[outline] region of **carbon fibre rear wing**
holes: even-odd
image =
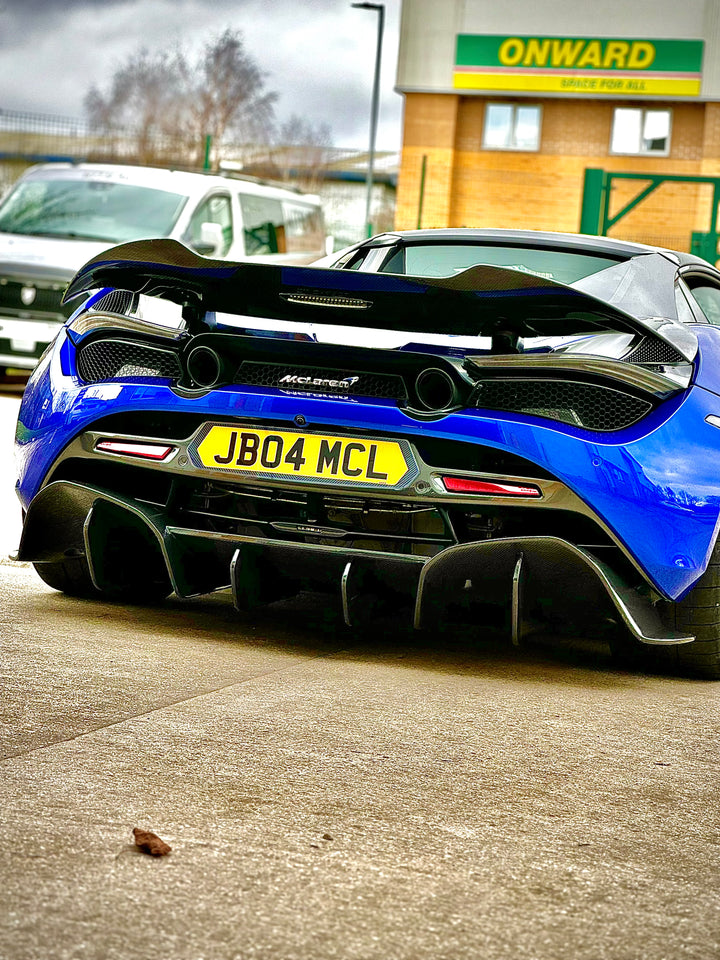
[[[530,273],[488,265],[477,265],[451,277],[423,278],[351,270],[226,261],[201,257],[174,239],[134,241],[111,248],[86,263],[67,287],[65,302],[103,286],[164,298],[182,305],[190,332],[203,331],[206,311],[302,323],[316,323],[384,330],[465,336],[510,337],[564,336],[605,331],[632,333],[673,341],[656,323],[635,318],[608,303],[566,285]],[[686,333],[677,321],[667,320],[662,322]]]

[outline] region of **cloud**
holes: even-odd
[[[180,46],[192,54],[228,27],[242,30],[248,51],[266,73],[267,88],[279,93],[277,112],[281,119],[297,112],[313,123],[329,123],[337,146],[362,148],[368,143],[371,97],[378,19],[374,11],[352,8],[350,0],[274,0],[9,0],[0,0],[0,43],[6,80],[2,108],[81,116],[83,99],[92,84],[105,89],[118,66],[143,45],[150,49]],[[400,143],[401,99],[393,90],[397,52],[399,0],[386,0],[378,144],[379,149],[398,149]]]

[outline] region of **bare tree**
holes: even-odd
[[[106,92],[93,85],[87,93],[84,104],[88,121],[107,130],[114,127],[132,128],[137,131],[139,160],[146,161],[158,152],[157,140],[175,140],[175,152],[182,143],[185,157],[197,165],[203,156],[205,138],[210,135],[216,151],[229,132],[245,141],[267,135],[274,125],[274,105],[278,95],[265,89],[265,74],[246,50],[241,32],[227,29],[208,43],[194,62],[181,51],[161,50],[152,54],[142,47],[115,71]]]
[[[265,91],[265,75],[245,49],[241,33],[227,29],[222,35],[206,45],[203,55],[196,65],[190,84],[194,89],[195,125],[198,130],[211,135],[219,143],[229,131],[243,143],[267,137],[274,124],[274,108],[278,94]]]
[[[179,88],[182,75],[182,61],[180,57],[162,51],[151,55],[146,48],[141,48],[117,69],[105,95],[94,85],[85,97],[85,110],[90,122],[105,129],[120,127],[137,129],[140,135],[146,138],[169,133],[176,128]]]
[[[302,182],[309,189],[317,184],[321,171],[327,166],[333,146],[332,128],[325,122],[314,124],[297,114],[293,114],[280,124],[275,134],[274,160],[282,179],[289,179],[291,175]]]

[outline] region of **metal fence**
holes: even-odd
[[[69,161],[124,162],[192,167],[202,167],[205,162],[208,145],[204,137],[198,142],[189,142],[188,138],[148,133],[138,128],[94,126],[82,119],[5,110],[0,110],[0,161],[3,165],[49,161]],[[235,152],[235,145],[224,145],[231,154]],[[216,155],[222,151],[216,149]]]
[[[217,168],[221,163],[230,161],[242,167],[279,179],[317,179],[327,170],[362,165],[367,158],[362,152],[323,145],[255,143],[238,142],[228,138],[218,143],[206,137],[192,138],[155,133],[136,128],[93,125],[82,119],[0,109],[0,163],[29,163],[47,161],[125,162],[167,165],[186,168]]]
[[[325,202],[327,228],[340,244],[363,238],[365,225],[361,201],[368,158],[365,152],[320,145],[295,145],[263,143],[213,142],[206,138],[193,141],[185,137],[149,134],[139,129],[116,127],[98,127],[82,119],[0,109],[0,190],[4,192],[29,165],[44,162],[114,162],[150,165],[192,170],[205,169],[217,170],[224,164],[265,179],[291,184],[305,191],[318,193]],[[391,229],[393,223],[397,166],[397,154],[378,153],[375,160],[374,225],[377,230]]]

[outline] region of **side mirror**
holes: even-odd
[[[199,254],[209,257],[217,257],[222,255],[224,244],[223,228],[219,223],[213,222],[202,222],[200,229],[200,241],[193,244],[194,248]]]

